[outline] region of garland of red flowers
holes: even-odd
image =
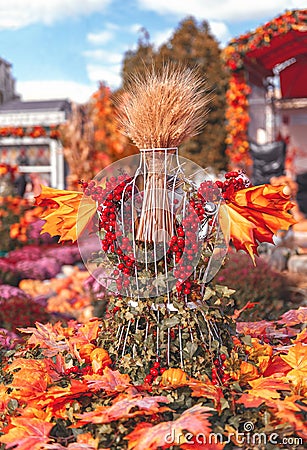
[[[9,174],[12,180],[13,179],[17,171],[18,170],[16,166],[13,166],[9,164],[5,163],[1,163],[0,166],[0,177]]]
[[[4,127],[0,128],[0,137],[19,137],[17,138],[30,137],[34,138],[47,137],[53,139],[59,139],[60,135],[59,125],[52,125],[49,127],[38,126],[26,127]]]
[[[230,167],[240,167],[247,170],[252,161],[249,154],[248,133],[249,114],[248,113],[248,96],[250,92],[250,88],[247,84],[245,76],[244,58],[247,53],[259,48],[270,45],[271,40],[275,37],[285,34],[292,30],[301,28],[307,26],[307,10],[300,10],[288,11],[285,13],[262,26],[258,27],[255,31],[242,35],[239,38],[231,40],[229,44],[224,50],[223,55],[226,65],[231,73],[228,91],[226,96],[228,105],[226,110],[227,128],[228,135],[226,140],[227,148],[226,152],[230,160]]]

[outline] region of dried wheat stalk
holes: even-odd
[[[176,148],[185,140],[199,133],[205,124],[205,118],[210,97],[207,93],[207,83],[197,70],[193,70],[179,64],[168,63],[158,72],[154,66],[145,71],[145,75],[136,74],[130,78],[126,92],[119,103],[118,119],[122,133],[131,139],[139,149],[153,149],[152,155],[146,151],[146,162],[148,170],[147,180],[145,181],[143,207],[137,232],[137,239],[143,241],[156,241],[160,242],[171,233],[173,219],[165,184],[165,164],[157,161],[167,156],[164,149]]]
[[[210,98],[206,81],[196,69],[191,69],[179,64],[167,63],[160,71],[156,71],[154,66],[146,70],[144,75],[136,74],[130,77],[125,95],[119,101],[119,112],[118,119],[122,132],[132,140],[140,149],[177,147],[185,140],[199,133],[204,126]]]

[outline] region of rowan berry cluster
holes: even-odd
[[[149,373],[144,379],[144,383],[146,383],[151,384],[158,376],[163,374],[164,373],[166,369],[165,367],[161,367],[159,361],[155,361],[150,369]]]
[[[198,189],[197,194],[198,199],[200,200],[202,205],[206,202],[216,202],[219,200],[220,196],[220,192],[216,184],[216,183],[213,182],[209,180],[201,183]]]
[[[212,369],[211,378],[212,376],[212,384],[217,385],[221,383],[223,384],[227,384],[229,382],[230,376],[229,374],[225,373],[225,362],[227,358],[228,357],[224,354],[220,354],[213,362],[214,366]]]
[[[64,373],[66,376],[70,376],[74,375],[76,376],[80,376],[88,374],[92,374],[93,372],[91,365],[87,364],[80,367],[75,365],[65,369]]]
[[[94,200],[98,202],[99,228],[105,231],[104,237],[101,241],[102,250],[107,253],[116,255],[119,260],[112,274],[116,277],[116,284],[119,291],[124,287],[128,287],[130,283],[129,277],[132,275],[135,265],[135,259],[132,250],[132,246],[129,238],[123,235],[121,230],[116,225],[116,220],[120,205],[131,198],[133,188],[132,183],[132,178],[121,174],[117,177],[111,177],[106,183],[105,189],[91,181],[89,183],[81,182],[85,195],[90,197]],[[125,217],[126,221],[130,219]],[[127,226],[132,225],[126,223]]]
[[[240,170],[238,171],[232,171],[225,173],[225,182],[218,180],[215,182],[216,186],[221,189],[223,198],[227,201],[231,201],[234,194],[239,190],[247,188],[251,186],[251,183],[244,171]]]

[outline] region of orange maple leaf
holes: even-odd
[[[289,195],[285,194],[285,186],[273,186],[265,184],[266,185],[256,186],[240,190],[234,193],[229,203],[222,206],[221,211],[221,225],[227,236],[227,228],[229,225],[229,233],[234,245],[238,251],[241,249],[249,253],[254,262],[254,254],[257,254],[258,243],[265,242],[272,243],[274,234],[281,230],[288,230],[289,227],[296,222],[288,211],[293,207]]]
[[[96,339],[98,335],[100,322],[98,319],[94,319],[87,322],[87,323],[83,324],[76,330],[76,334],[70,339],[71,342],[78,345],[78,347],[82,346],[84,344],[90,343],[91,341]]]
[[[62,417],[62,409],[64,405],[65,410],[67,405],[74,400],[83,397],[92,395],[89,391],[88,387],[84,382],[77,380],[72,379],[70,382],[71,384],[70,386],[63,388],[59,386],[50,386],[46,392],[42,393],[32,400],[34,406],[44,408],[49,407],[50,409],[56,417]]]
[[[42,233],[46,232],[53,236],[60,236],[59,241],[69,240],[76,241],[76,240],[82,232],[94,215],[96,211],[96,203],[89,197],[84,197],[82,192],[53,189],[53,188],[42,186],[42,191],[40,195],[36,197],[36,204],[41,205],[46,207],[45,211],[42,213],[41,218],[46,221],[42,228]]]
[[[158,403],[167,403],[170,401],[164,396],[160,396],[146,397],[139,394],[131,398],[124,395],[119,396],[111,406],[99,406],[93,411],[74,416],[79,420],[76,426],[84,425],[90,423],[100,424],[107,423],[121,419],[128,419],[136,416],[151,415],[164,412],[165,411],[170,411],[169,407],[162,406]]]
[[[300,396],[295,395],[284,398],[284,400],[274,399],[270,400],[266,403],[267,405],[281,424],[285,426],[288,424],[290,424],[297,434],[304,439],[307,439],[307,425],[304,419],[304,414],[307,410],[307,406],[303,407],[302,402],[305,400]],[[297,403],[298,400],[301,403]]]
[[[293,341],[294,344],[298,342],[301,342],[307,344],[307,328],[304,328],[301,332],[297,334],[297,335]]]
[[[218,444],[210,443],[206,445],[197,446],[196,437],[202,437],[203,441],[208,437],[211,431],[211,425],[208,419],[213,409],[199,405],[195,405],[184,412],[179,418],[174,421],[163,422],[153,426],[148,423],[140,423],[130,434],[125,437],[128,441],[128,450],[155,450],[158,448],[168,448],[172,446],[180,445],[184,449],[193,447],[198,448],[215,450],[224,448],[224,444]],[[192,438],[189,437],[187,431],[191,434]],[[191,439],[194,439],[193,446]]]
[[[14,390],[14,396],[24,401],[28,401],[45,392],[49,383],[51,382],[51,378],[47,370],[44,360],[36,360],[32,359],[16,358],[9,367],[9,371],[13,374],[13,380],[9,386]]]
[[[264,374],[263,372],[264,377],[269,377],[274,375],[276,377],[278,373],[279,376],[283,376],[291,370],[291,368],[279,355],[275,355],[271,360],[268,366],[264,372]]]
[[[258,408],[261,404],[265,402],[265,400],[264,398],[260,398],[251,394],[245,393],[243,393],[240,398],[235,403],[242,404],[247,408]]]
[[[8,449],[13,447],[19,450],[40,450],[44,444],[48,444],[51,439],[49,435],[51,429],[53,428],[54,424],[36,418],[22,417],[12,417],[9,430],[4,435],[0,437],[0,442],[6,444],[6,448]]]
[[[292,369],[286,375],[286,379],[292,382],[296,386],[305,392],[307,392],[307,346],[301,342],[297,342],[293,347],[291,347],[286,355],[281,355],[281,357]]]
[[[287,355],[281,355],[281,358],[295,370],[299,370],[306,373],[307,376],[307,346],[300,342],[299,341],[296,345],[290,348]]]
[[[211,383],[209,379],[205,381],[201,381],[196,379],[190,379],[187,384],[191,389],[192,393],[191,392],[192,397],[202,397],[212,399],[214,403],[215,408],[219,410],[220,406],[221,398],[223,398],[222,390],[216,386]]]
[[[107,393],[121,392],[131,385],[131,380],[128,374],[121,374],[118,370],[112,371],[109,367],[105,367],[102,375],[96,374],[90,375],[86,375],[83,377],[86,381],[88,386],[90,390],[95,392],[100,390],[104,390]]]
[[[281,394],[277,391],[291,391],[291,386],[284,381],[273,377],[260,377],[260,378],[249,381],[249,384],[253,387],[248,392],[248,393],[260,398],[269,400],[273,398],[279,399]]]

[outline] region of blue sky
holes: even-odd
[[[260,0],[254,1],[240,0],[144,0],[3,0],[0,3],[0,56],[12,64],[12,73],[16,80],[17,91],[24,100],[36,99],[68,98],[77,102],[85,102],[97,88],[99,81],[103,81],[113,89],[119,86],[121,65],[125,51],[135,48],[140,34],[140,30],[143,26],[149,33],[151,42],[158,46],[165,42],[172,34],[178,26],[179,22],[189,15],[194,16],[198,21],[207,20],[213,33],[221,44],[225,45],[231,38],[253,29],[289,9],[307,8],[306,0]]]

